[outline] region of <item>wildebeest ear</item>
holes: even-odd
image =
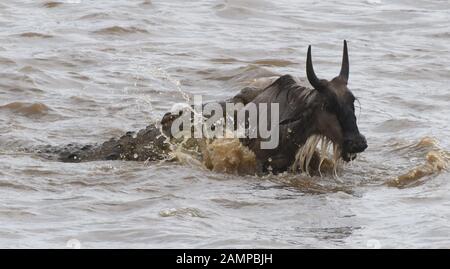
[[[341,79],[347,83],[348,82],[349,74],[349,61],[348,54],[347,43],[345,39],[344,42],[343,55],[341,69],[339,76]]]
[[[318,89],[320,86],[320,81],[317,77],[314,71],[312,62],[311,51],[311,45],[309,45],[307,54],[306,71],[308,80],[312,86],[316,89]]]

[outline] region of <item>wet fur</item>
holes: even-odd
[[[242,139],[243,144],[249,147],[256,155],[259,170],[263,172],[269,171],[273,173],[283,172],[290,169],[296,159],[297,152],[310,136],[314,135],[318,132],[315,122],[315,117],[314,113],[319,109],[322,103],[319,96],[315,90],[301,86],[290,75],[286,75],[279,78],[258,95],[251,102],[258,105],[262,103],[279,103],[280,126],[279,141],[279,146],[274,149],[261,149],[260,145],[261,139]],[[304,165],[298,166],[304,170]]]

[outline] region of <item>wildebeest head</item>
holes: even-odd
[[[317,115],[318,123],[317,127],[319,132],[328,137],[340,146],[341,156],[346,162],[354,159],[357,153],[363,152],[367,147],[367,143],[366,139],[359,131],[355,114],[355,105],[354,107],[355,98],[351,91],[347,87],[349,76],[349,62],[347,46],[347,42],[344,40],[344,45],[342,63],[341,69],[339,75],[329,81],[324,79],[319,79],[316,75],[313,68],[311,53],[311,45],[308,49],[306,68],[307,77],[310,83],[319,94],[318,98],[322,100],[322,105]]]

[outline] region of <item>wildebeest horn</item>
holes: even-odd
[[[320,82],[320,81],[315,74],[312,63],[311,50],[311,45],[309,45],[307,54],[307,58],[306,69],[307,77],[311,85],[315,88],[319,88]]]
[[[346,83],[348,82],[349,74],[349,61],[348,54],[347,43],[345,39],[344,41],[343,55],[342,62],[341,70],[339,76],[339,77],[345,81]]]

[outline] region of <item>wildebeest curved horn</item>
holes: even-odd
[[[319,88],[320,82],[320,81],[315,74],[312,63],[311,50],[311,45],[309,45],[307,54],[307,58],[306,69],[307,77],[311,85],[315,88]]]
[[[342,62],[341,70],[339,76],[339,77],[345,81],[346,83],[348,82],[349,74],[349,61],[348,54],[347,43],[345,39],[344,41],[343,55]]]

